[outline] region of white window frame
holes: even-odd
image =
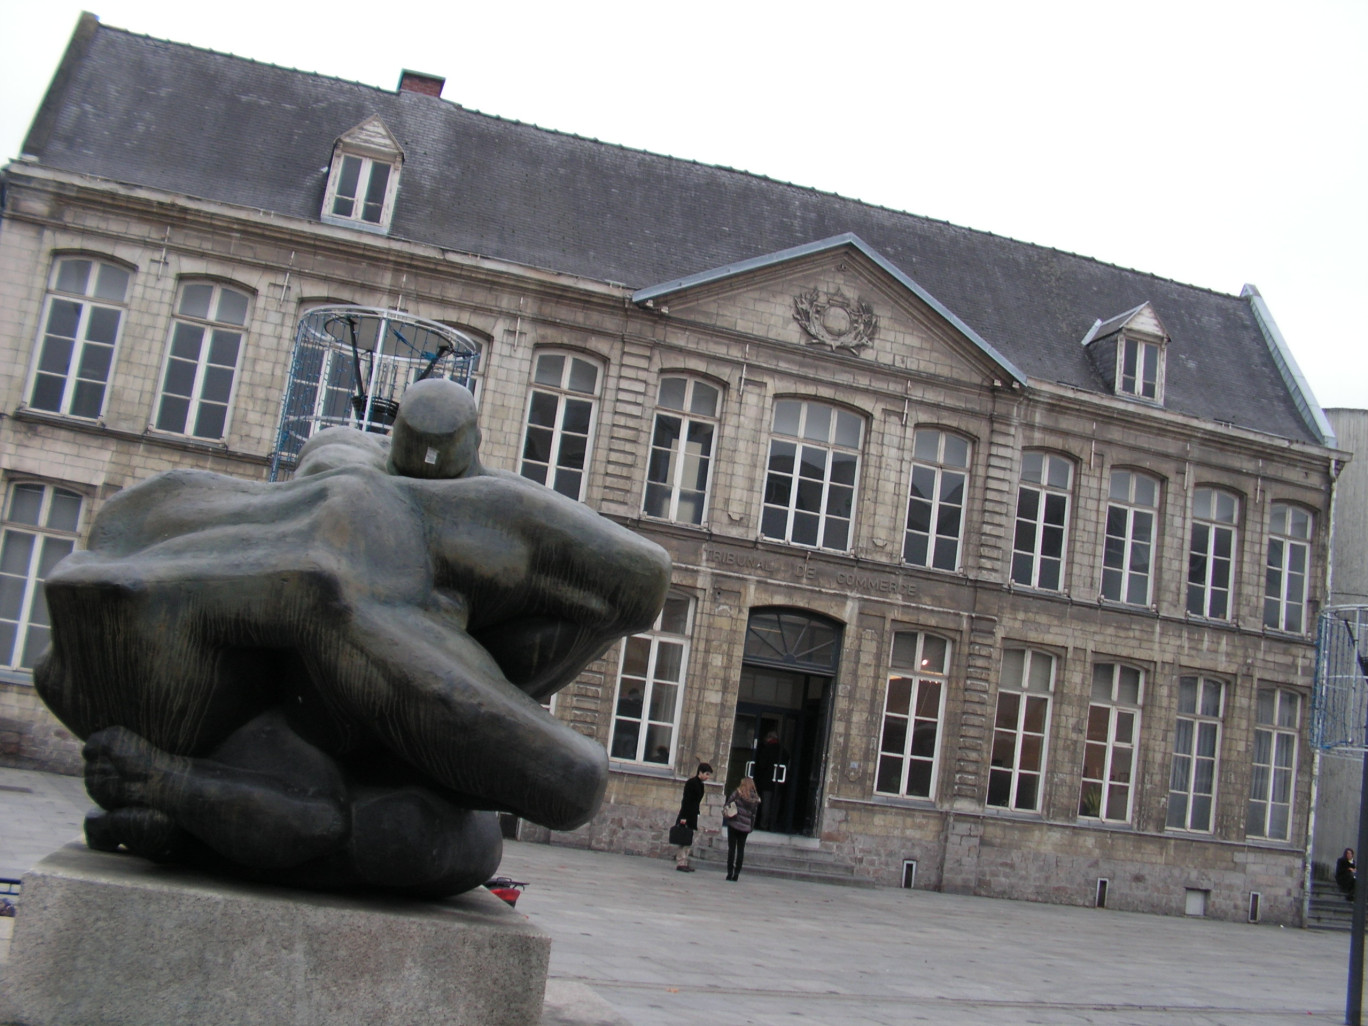
[[[1057,660],[1051,653],[1025,647],[1004,649],[995,713],[988,779],[987,807],[1029,812],[1040,812],[1048,767],[1048,745]],[[1032,728],[1032,709],[1039,711],[1038,729]],[[1023,783],[1034,786],[1033,796],[1023,801],[1023,790],[1031,792],[1030,786],[1023,788]]]
[[[1023,452],[1014,526],[1011,579],[1014,584],[1046,591],[1061,592],[1065,590],[1067,566],[1070,500],[1074,476],[1074,464],[1072,460],[1057,454],[1039,450]],[[1058,556],[1046,553],[1046,540],[1058,538]],[[1046,518],[1050,511],[1059,514],[1054,520]]]
[[[384,233],[389,229],[395,203],[402,164],[396,156],[371,153],[339,146],[330,165],[328,182],[323,203],[321,219],[326,223],[361,228],[365,230]],[[375,219],[364,217],[368,201],[367,197],[376,167],[386,167],[388,172],[381,208]],[[356,161],[358,166],[356,195],[346,196],[340,193],[347,161]],[[350,212],[337,212],[338,202],[351,202]]]
[[[1209,834],[1214,831],[1220,766],[1221,738],[1227,686],[1221,679],[1200,675],[1184,675],[1179,679],[1178,710],[1175,722],[1166,824],[1166,829]]]
[[[1235,616],[1235,575],[1238,558],[1238,522],[1240,514],[1240,497],[1229,490],[1203,485],[1195,490],[1193,496],[1193,519],[1190,537],[1186,608],[1189,614],[1209,619],[1228,621]]]
[[[972,450],[969,440],[955,433],[928,427],[914,431],[913,450],[903,548],[903,561],[911,565],[952,572],[960,570],[965,522],[965,504],[969,486],[969,472]],[[918,520],[914,530],[914,512]]]
[[[661,377],[657,392],[657,407],[653,422],[642,508],[644,515],[674,522],[701,526],[707,523],[713,462],[721,410],[722,392],[716,385],[688,375],[671,374]]]
[[[577,501],[582,501],[587,487],[597,422],[598,404],[604,373],[598,362],[574,351],[542,350],[534,358],[533,380],[525,412],[519,471],[522,476],[543,484]],[[593,372],[593,390],[585,390],[582,376],[587,369]],[[588,409],[583,431],[574,420],[582,406]],[[583,446],[581,462],[576,466],[571,458],[577,442]],[[545,446],[545,460],[535,447],[543,442]],[[556,360],[562,361],[557,371]],[[540,420],[533,422],[534,413]]]
[[[880,744],[875,781],[875,792],[909,798],[934,799],[937,791],[944,727],[944,713],[953,642],[946,638],[918,631],[901,631],[894,634],[880,735]],[[907,704],[901,703],[902,682],[907,684]],[[938,668],[929,664],[938,654],[941,660]],[[919,786],[914,789],[914,768]]]
[[[609,751],[612,761],[669,767],[673,765],[678,741],[679,723],[687,681],[695,603],[687,596],[671,592],[650,630],[625,639],[622,646],[610,734]],[[658,700],[663,689],[674,687],[673,699]],[[642,667],[641,673],[629,673],[629,663]],[[659,741],[661,731],[668,731],[668,742],[662,745]],[[639,698],[631,698],[633,688],[639,689]],[[654,757],[661,747],[665,748],[664,756]],[[663,653],[671,653],[675,658],[662,658]]]
[[[1105,600],[1136,606],[1149,606],[1151,602],[1154,564],[1158,541],[1156,532],[1162,483],[1154,476],[1127,469],[1114,469],[1109,476],[1109,493],[1104,532],[1103,566],[1100,593]]]
[[[98,420],[103,417],[124,326],[133,274],[128,268],[93,255],[67,254],[54,258],[26,390],[28,408],[86,420]],[[77,307],[75,327],[71,336],[52,334],[55,308],[60,304]],[[75,289],[66,272],[83,263],[88,264],[82,289]],[[111,338],[91,337],[92,328],[105,336],[109,316],[116,318]],[[44,393],[59,379],[62,385],[54,403],[50,395],[39,395],[41,385]],[[93,411],[83,409],[90,405],[88,397],[93,389],[99,389]],[[107,358],[101,376],[91,364],[100,362],[101,354]],[[70,350],[63,361],[60,350],[69,344]],[[120,283],[117,300],[112,294]]]
[[[173,318],[159,378],[158,396],[151,426],[156,431],[209,441],[221,441],[228,437],[251,316],[252,298],[250,292],[240,286],[207,280],[183,280],[177,291],[176,313]],[[192,289],[210,288],[207,314],[201,315],[186,309]],[[168,391],[173,373],[182,373],[186,366],[193,367],[188,394]],[[201,417],[215,408],[222,408],[222,423],[218,433],[201,433]],[[242,322],[223,319],[223,305],[227,296],[238,297],[243,302]],[[234,348],[232,366],[211,359],[220,343],[232,338]],[[227,394],[222,397],[206,397],[206,387],[221,379],[225,370],[228,374]],[[183,351],[183,344],[194,341],[196,352],[193,359]],[[177,415],[176,404],[185,402],[184,412]]]
[[[1078,812],[1079,818],[1100,820],[1105,823],[1129,823],[1132,816],[1135,786],[1139,778],[1138,760],[1145,673],[1142,668],[1120,663],[1099,662],[1094,664],[1091,696],[1087,718]],[[1090,774],[1090,763],[1095,772]]]
[[[1247,837],[1287,841],[1292,835],[1302,696],[1288,688],[1260,686],[1256,694],[1254,745],[1251,751],[1251,781],[1246,823]]]
[[[763,538],[810,548],[846,552],[853,546],[854,518],[858,503],[860,461],[865,429],[864,418],[842,407],[816,400],[789,398],[776,400],[771,418],[771,435],[762,498],[760,533]],[[839,466],[848,468],[849,481],[838,480],[833,472]],[[807,468],[817,468],[820,463],[820,477],[802,472]],[[787,470],[784,465],[786,458],[792,461]]]
[[[1165,346],[1160,342],[1135,337],[1123,333],[1117,344],[1116,393],[1145,401],[1162,404],[1164,389],[1165,367]]]
[[[42,585],[51,568],[75,548],[84,510],[84,496],[72,489],[31,481],[9,481],[4,492],[3,520],[0,524],[0,657],[0,666],[12,670],[31,670],[46,647],[50,631],[46,598]],[[18,519],[21,494],[25,505],[35,508],[32,518]]]
[[[1295,634],[1305,634],[1308,628],[1307,611],[1311,565],[1311,543],[1314,538],[1315,518],[1310,511],[1292,503],[1276,502],[1270,506],[1269,529],[1265,580],[1264,627]]]

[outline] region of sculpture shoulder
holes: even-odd
[[[365,467],[385,472],[389,451],[389,441],[387,437],[364,433],[351,428],[338,427],[327,429],[310,438],[301,451],[295,477],[306,477],[345,467]]]

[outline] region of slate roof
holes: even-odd
[[[736,171],[620,147],[485,115],[427,95],[394,92],[127,33],[85,17],[80,23],[24,147],[42,166],[318,220],[334,141],[370,115],[378,115],[403,148],[406,158],[389,236],[641,288],[851,232],[912,279],[1031,378],[1110,393],[1079,341],[1096,321],[1150,302],[1170,333],[1165,408],[1298,441],[1323,441],[1301,415],[1246,300],[1062,252]]]

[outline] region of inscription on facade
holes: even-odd
[[[842,568],[835,570],[800,559],[763,553],[738,551],[705,544],[700,550],[700,561],[710,567],[735,570],[785,582],[798,581],[821,587],[857,594],[879,595],[891,597],[916,598],[918,582],[892,574]]]

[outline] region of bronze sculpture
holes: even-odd
[[[480,465],[474,399],[459,385],[436,378],[410,386],[389,439],[337,427],[311,438],[290,482],[253,482],[200,471],[162,473],[113,497],[97,517],[87,549],[70,555],[47,578],[53,644],[34,674],[43,701],[85,742],[87,788],[102,810],[86,820],[88,843],[280,882],[329,887],[372,885],[427,895],[453,894],[478,885],[496,870],[502,845],[494,810],[505,810],[555,829],[573,829],[593,816],[606,787],[607,757],[600,745],[550,717],[540,705],[617,638],[649,627],[664,601],[671,566],[664,550],[545,487]]]

